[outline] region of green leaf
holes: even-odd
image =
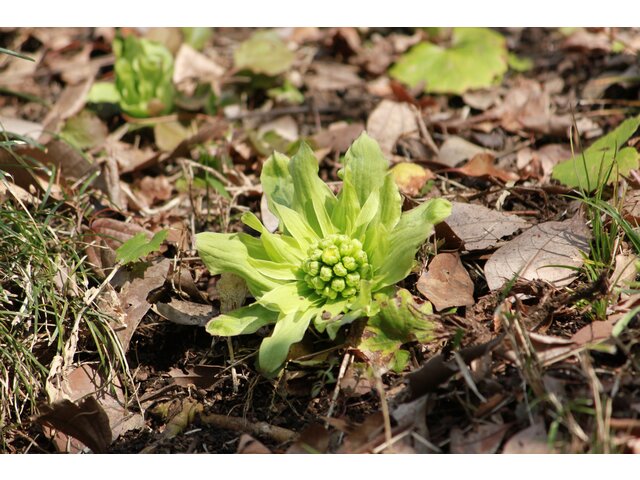
[[[443,199],[432,199],[413,209],[404,213],[395,229],[391,232],[387,256],[379,260],[377,264],[372,263],[376,277],[374,290],[393,284],[405,278],[411,270],[415,256],[419,248],[433,232],[434,225],[440,222],[451,214],[451,204]]]
[[[389,162],[384,156],[377,142],[363,132],[354,142],[348,150],[345,155],[344,179],[346,183],[343,188],[354,188],[360,205],[363,206],[368,199],[371,193],[380,189],[385,182]]]
[[[120,96],[114,83],[108,82],[95,82],[91,88],[87,97],[87,102],[92,103],[112,103],[117,104],[120,100]]]
[[[269,208],[276,215],[275,209],[272,206],[273,202],[293,209],[294,187],[293,179],[289,170],[290,159],[281,153],[274,152],[264,164],[260,178],[264,193],[267,197]]]
[[[274,311],[278,311],[284,314],[287,314],[297,310],[304,310],[312,306],[316,300],[311,298],[307,288],[302,287],[302,282],[289,282],[274,289],[266,293],[260,297],[259,302],[264,307]]]
[[[191,46],[196,50],[202,50],[207,42],[211,37],[213,33],[213,29],[210,27],[182,27],[181,30],[184,38],[184,42]]]
[[[294,264],[275,262],[267,260],[262,260],[250,258],[249,262],[264,275],[275,280],[285,280],[292,281],[296,280],[296,272],[298,269],[298,264]]]
[[[638,168],[639,163],[637,150],[632,147],[621,148],[640,126],[640,115],[626,120],[614,130],[596,141],[581,154],[559,163],[554,167],[552,177],[562,183],[570,187],[591,191],[603,184],[611,168],[611,174],[607,180],[609,184],[617,181],[618,175],[626,175],[633,169]]]
[[[168,230],[162,230],[158,232],[149,240],[145,233],[140,233],[126,241],[116,250],[116,261],[120,262],[124,265],[138,261],[150,253],[159,250],[160,246],[165,239],[168,233]]]
[[[259,352],[258,367],[266,376],[271,376],[277,373],[285,362],[291,345],[300,341],[303,337],[313,317],[317,315],[318,310],[314,308],[309,308],[311,309],[295,311],[280,317],[277,321],[273,332],[271,336],[263,340]]]
[[[150,40],[137,38],[132,35],[123,38],[116,38],[113,47],[116,58],[114,66],[116,77],[115,85],[119,95],[119,103],[122,110],[129,115],[136,117],[143,117],[156,116],[168,113],[172,110],[175,91],[172,84],[173,66],[173,57],[171,53],[164,45]]]
[[[289,165],[289,171],[294,184],[293,199],[293,207],[298,213],[302,214],[308,223],[321,238],[336,232],[330,218],[330,214],[336,205],[336,198],[327,185],[318,176],[319,167],[318,162],[311,149],[306,143],[302,142],[298,151],[292,158]]]
[[[91,148],[102,144],[106,139],[108,134],[108,130],[105,124],[94,114],[87,110],[83,110],[77,115],[68,119],[65,124],[60,134],[61,137],[79,150]]]
[[[389,72],[392,77],[412,87],[424,84],[424,91],[430,93],[446,93],[461,94],[470,89],[488,87],[500,80],[507,69],[507,52],[505,39],[498,33],[486,28],[454,28],[452,32],[451,46],[446,48],[427,42],[423,42],[415,46],[407,53],[402,56]]]
[[[507,57],[509,68],[515,71],[520,72],[525,72],[532,69],[535,63],[529,58],[524,57],[520,57],[513,53],[509,52]]]
[[[267,309],[255,302],[254,304],[235,310],[226,314],[222,314],[210,320],[206,326],[206,331],[212,335],[221,336],[234,336],[244,334],[252,334],[262,327],[276,322],[278,315],[277,313]]]
[[[196,246],[199,255],[211,273],[215,275],[227,272],[234,273],[245,280],[250,291],[254,297],[258,298],[263,294],[279,286],[282,282],[271,279],[259,272],[249,261],[249,257],[266,259],[266,254],[259,240],[242,233],[230,234],[204,232],[196,235]]]
[[[261,234],[260,238],[268,256],[272,261],[293,264],[298,264],[306,258],[306,252],[301,251],[295,239],[274,234],[268,231],[264,225],[260,221],[252,212],[247,212],[242,215],[241,219],[243,223]]]
[[[272,31],[257,31],[249,39],[241,44],[234,52],[234,62],[237,69],[242,70],[249,70],[255,73],[276,76],[289,70],[294,60],[294,55],[276,33]]]
[[[376,359],[376,362],[399,373],[403,370],[409,357],[407,351],[399,349],[403,344],[415,340],[423,343],[431,341],[436,327],[426,316],[433,313],[429,302],[421,303],[417,302],[411,293],[404,289],[400,289],[393,298],[383,293],[376,295],[376,301],[381,309],[378,314],[369,319],[363,335],[363,339],[358,348]]]
[[[281,221],[281,228],[295,239],[302,251],[305,251],[309,248],[310,244],[320,239],[320,238],[316,233],[307,223],[301,214],[283,205],[275,204],[274,203],[275,213]]]

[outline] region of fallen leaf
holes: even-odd
[[[213,386],[219,378],[219,375],[224,371],[223,367],[207,365],[193,365],[183,368],[185,369],[175,368],[170,369],[168,373],[171,379],[172,383],[186,388],[192,386],[206,390]]]
[[[291,66],[294,60],[294,54],[287,47],[274,31],[257,31],[247,40],[239,45],[237,49],[233,53],[235,66],[239,70],[249,70],[255,73],[259,73],[271,76],[275,76],[286,72]]]
[[[166,176],[162,175],[153,177],[147,176],[143,177],[138,184],[138,194],[141,199],[143,199],[147,206],[149,207],[160,201],[168,201],[172,196],[173,186]]]
[[[272,452],[263,444],[259,441],[254,438],[250,435],[246,434],[242,434],[240,438],[238,443],[237,454],[271,454]]]
[[[464,433],[459,428],[455,427],[451,430],[450,437],[450,453],[457,454],[491,454],[497,451],[510,425],[500,424],[481,424],[475,426],[472,430]]]
[[[567,37],[562,44],[562,47],[566,49],[587,51],[611,52],[611,37],[602,31],[596,32],[589,31],[583,28],[578,28]]]
[[[198,84],[212,84],[214,91],[218,88],[217,83],[224,74],[226,70],[212,58],[199,52],[187,44],[183,43],[177,53],[174,66],[173,81],[179,91],[189,96],[193,95]]]
[[[170,152],[175,150],[179,145],[193,137],[196,133],[197,129],[194,123],[187,126],[178,121],[170,121],[156,123],[153,128],[154,132],[154,138],[159,149],[165,152]]]
[[[570,187],[593,191],[605,181],[610,184],[616,181],[620,175],[626,175],[633,169],[638,168],[640,155],[635,147],[624,147],[629,138],[634,134],[640,125],[640,115],[626,120],[611,132],[597,140],[580,154],[556,165],[553,170],[553,178]]]
[[[263,123],[258,129],[257,132],[260,137],[264,136],[268,132],[274,132],[287,141],[293,142],[299,139],[299,133],[298,124],[292,116],[289,115],[283,116],[268,122]]]
[[[548,438],[546,428],[542,419],[537,419],[535,423],[529,427],[519,432],[508,439],[505,444],[502,451],[503,454],[545,454],[554,453],[552,449],[548,446]]]
[[[88,149],[100,146],[105,142],[108,134],[107,126],[94,114],[87,110],[83,110],[78,114],[67,119],[61,132],[60,136],[73,146],[79,149]]]
[[[96,454],[106,453],[112,439],[112,435],[109,420],[104,410],[94,397],[90,396],[76,404],[66,399],[42,408],[43,412],[35,419],[38,423],[49,426],[77,439],[88,447]]]
[[[359,397],[372,391],[374,387],[374,381],[368,365],[358,362],[354,362],[349,365],[344,375],[340,380],[340,388],[342,393],[349,397]]]
[[[487,249],[496,245],[500,239],[522,229],[528,228],[530,224],[516,215],[509,215],[505,213],[490,209],[481,205],[456,202],[452,202],[452,212],[445,222],[458,238],[464,242],[465,249],[469,251]]]
[[[449,170],[469,176],[476,177],[482,177],[487,176],[494,177],[503,181],[504,182],[516,181],[520,178],[516,173],[503,170],[495,166],[495,156],[489,153],[479,153],[473,157],[462,167]]]
[[[121,289],[119,296],[120,302],[126,316],[126,328],[116,331],[116,334],[122,346],[123,351],[127,352],[129,345],[131,339],[140,322],[151,306],[147,300],[147,297],[150,292],[162,286],[166,280],[172,261],[166,258],[162,258],[152,263],[145,269],[141,276],[134,277],[126,282]]]
[[[635,264],[640,260],[637,255],[629,252],[627,253],[619,254],[615,256],[615,267],[609,278],[609,282],[611,288],[624,289],[630,289],[630,283],[634,281],[638,275],[638,271]]]
[[[306,74],[305,81],[310,90],[323,91],[332,91],[343,90],[363,84],[363,79],[358,76],[358,68],[353,66],[339,63],[319,62],[314,62],[311,67],[314,73]]]
[[[293,444],[287,449],[286,453],[291,454],[327,453],[329,446],[331,436],[329,431],[321,424],[317,423],[312,423],[303,430]]]
[[[342,153],[347,151],[355,139],[357,139],[364,130],[364,125],[360,123],[347,124],[346,122],[337,122],[328,126],[328,129],[321,130],[311,138],[319,148],[327,148],[334,152]]]
[[[32,122],[17,118],[8,117],[0,115],[0,131],[13,133],[36,140],[39,138],[43,131],[43,124]]]
[[[427,272],[421,275],[416,286],[419,292],[432,302],[438,311],[455,306],[469,306],[475,303],[473,296],[474,285],[462,263],[457,253],[439,253],[431,260]]]
[[[367,122],[367,133],[378,142],[383,153],[390,157],[397,140],[402,136],[418,131],[418,126],[415,111],[407,104],[384,99],[374,110],[370,115]]]
[[[579,346],[591,344],[596,344],[609,339],[612,335],[612,331],[617,319],[611,319],[613,320],[597,321],[593,321],[573,334],[570,340]]]
[[[571,157],[572,153],[568,146],[561,144],[548,144],[535,151],[527,147],[517,152],[517,160],[516,164],[519,171],[523,172],[538,179],[540,183],[548,183],[551,177],[553,169],[557,164],[566,159]]]
[[[411,162],[402,162],[393,166],[390,171],[398,187],[403,194],[414,197],[418,196],[428,180],[434,179],[435,175],[430,170],[426,169],[419,165]]]
[[[443,165],[453,168],[462,161],[472,158],[477,155],[483,153],[490,153],[489,151],[458,136],[449,136],[444,142],[440,148],[438,156],[436,161]]]
[[[213,309],[211,305],[197,303],[176,299],[173,299],[168,303],[159,302],[154,305],[154,310],[160,315],[171,322],[182,325],[199,326],[204,326],[217,314]]]
[[[515,276],[528,280],[543,280],[552,284],[557,287],[568,285],[576,278],[575,268],[580,267],[584,261],[584,257],[590,250],[590,232],[584,221],[579,215],[571,219],[561,222],[554,221],[542,223],[532,227],[497,250],[485,264],[484,270],[488,285],[492,291],[500,288]]]
[[[495,105],[500,96],[500,90],[497,88],[492,88],[488,89],[481,89],[465,92],[462,96],[465,103],[471,107],[482,111],[486,110]]]
[[[495,31],[485,28],[453,28],[449,49],[426,41],[415,46],[398,60],[389,72],[391,76],[413,87],[423,83],[425,92],[432,93],[449,93],[460,94],[470,89],[488,87],[498,81],[507,70],[507,49],[504,37]]]

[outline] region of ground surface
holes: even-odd
[[[87,93],[95,82],[113,80],[113,29],[0,29],[0,46],[36,59],[34,63],[0,53],[0,121],[8,133],[0,157],[0,207],[5,243],[0,243],[0,307],[2,368],[2,451],[16,453],[96,450],[113,453],[392,452],[418,453],[587,452],[640,452],[640,388],[633,237],[609,214],[597,213],[569,187],[551,178],[553,167],[579,150],[639,113],[638,72],[639,31],[624,29],[520,29],[500,30],[510,53],[531,63],[521,70],[515,62],[489,86],[456,93],[424,92],[425,81],[412,88],[390,77],[389,70],[409,48],[429,38],[443,46],[456,46],[450,32],[404,29],[278,29],[286,52],[262,65],[255,58],[240,68],[236,50],[254,33],[252,29],[219,29],[209,32],[162,29],[123,31],[167,44],[175,59],[173,82],[178,90],[173,111],[147,119],[134,118],[111,104],[87,103]],[[196,254],[193,234],[203,231],[241,232],[240,214],[252,210],[267,224],[274,221],[261,203],[260,170],[273,149],[289,153],[297,139],[309,140],[321,162],[320,176],[337,191],[342,154],[365,128],[394,165],[401,165],[397,178],[406,210],[429,198],[442,197],[454,202],[454,213],[418,253],[416,270],[398,285],[435,306],[436,340],[421,343],[408,336],[396,345],[409,352],[407,366],[393,373],[387,358],[361,347],[363,321],[344,329],[334,343],[313,331],[291,350],[287,370],[278,379],[266,379],[255,371],[256,350],[268,330],[227,340],[209,335],[202,326],[224,306],[215,282]],[[608,186],[591,190],[585,196],[612,205],[633,228],[637,219],[637,157],[635,129],[621,141],[633,150],[635,163]],[[170,233],[160,248],[110,278],[118,245],[140,232],[151,235],[165,228]],[[16,158],[42,161],[47,168],[28,166]],[[51,433],[50,425],[84,442]],[[24,140],[45,144],[45,150],[25,146]],[[517,270],[526,278],[505,285]],[[526,232],[547,242],[541,247]],[[615,333],[616,321],[627,325]]]

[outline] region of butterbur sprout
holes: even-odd
[[[418,250],[433,232],[433,227],[450,214],[451,204],[443,199],[432,199],[407,212],[401,210],[402,200],[395,183],[388,171],[389,164],[375,141],[363,133],[347,151],[342,175],[343,185],[337,197],[318,176],[318,161],[305,143],[291,159],[276,152],[264,163],[261,180],[270,210],[279,218],[279,233],[270,233],[253,213],[245,213],[241,220],[259,234],[259,238],[243,233],[224,234],[207,232],[198,234],[196,245],[201,258],[212,274],[231,272],[243,278],[256,301],[252,304],[214,318],[205,328],[213,335],[229,336],[254,333],[263,326],[274,325],[271,335],[263,340],[259,350],[258,367],[266,375],[275,375],[286,362],[290,345],[300,341],[311,323],[319,333],[326,332],[333,340],[339,329],[359,318],[375,315],[378,309],[372,295],[379,292],[387,292],[410,273]]]

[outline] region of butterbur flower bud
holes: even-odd
[[[336,278],[332,280],[331,286],[332,290],[336,291],[337,292],[341,292],[345,289],[346,285],[344,280],[341,278]]]
[[[322,260],[325,264],[329,265],[333,265],[340,261],[340,253],[338,247],[332,244],[330,247],[324,249],[322,256]]]
[[[357,263],[361,266],[367,263],[368,261],[368,257],[365,251],[361,250],[360,250],[356,253],[355,253],[354,257]]]
[[[334,274],[340,277],[342,277],[346,276],[348,272],[343,263],[339,262],[333,266],[333,270]]]
[[[345,267],[347,271],[355,271],[358,267],[358,266],[354,258],[350,256],[343,256],[341,260],[342,265]]]
[[[358,272],[354,272],[346,275],[346,284],[350,287],[357,287],[359,284],[361,278]]]
[[[330,281],[333,276],[333,273],[331,267],[327,266],[322,266],[320,269],[319,276],[322,280],[326,282]]]

